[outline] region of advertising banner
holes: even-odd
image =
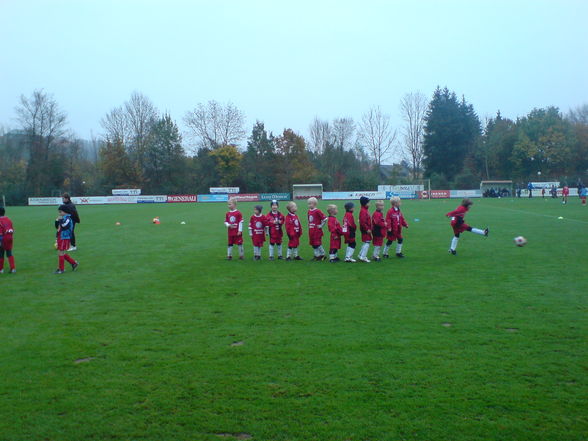
[[[167,203],[193,203],[197,202],[197,195],[168,195],[167,198]]]
[[[229,195],[229,198],[233,198],[240,202],[252,202],[259,201],[259,194],[237,194],[233,195]]]
[[[58,205],[62,204],[62,198],[60,197],[34,197],[32,198],[28,198],[28,205],[31,206],[43,206]]]
[[[415,193],[418,191],[424,191],[424,185],[378,185],[378,191],[386,192],[399,193],[404,192]]]
[[[450,193],[450,197],[453,198],[477,198],[482,197],[482,190],[476,189],[472,190],[451,190]]]
[[[450,198],[451,194],[450,190],[434,190],[428,191],[424,190],[424,191],[417,192],[418,198],[421,199],[429,199],[429,198],[433,199]]]
[[[224,202],[228,201],[228,194],[209,194],[207,195],[197,195],[197,201],[200,202]]]
[[[415,191],[386,191],[386,199],[389,199],[394,196],[400,197],[402,199],[413,199],[417,198],[417,192]]]
[[[240,189],[239,187],[210,187],[209,190],[211,194],[235,194],[239,193]]]
[[[259,195],[259,200],[262,201],[281,200],[290,200],[290,193],[263,193]]]
[[[141,189],[113,189],[112,191],[112,195],[119,196],[136,196],[141,195]]]
[[[144,196],[138,196],[137,199],[137,203],[166,203],[167,201],[167,195],[146,195]]]
[[[544,188],[547,189],[551,189],[554,185],[557,189],[560,185],[560,182],[556,181],[552,181],[554,182],[531,182],[533,189],[540,189]]]
[[[370,191],[364,192],[323,192],[322,197],[323,200],[359,200],[363,195],[371,199],[386,199],[386,192]]]
[[[72,202],[77,205],[95,205],[118,204],[132,204],[137,203],[137,196],[84,196],[82,197],[72,197]]]

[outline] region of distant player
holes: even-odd
[[[12,222],[9,218],[5,216],[5,208],[0,206],[0,274],[4,273],[4,257],[6,253],[8,259],[10,271],[9,272],[13,274],[16,273],[15,262],[13,254],[13,237],[14,231]]]
[[[367,256],[369,249],[370,244],[372,240],[372,223],[371,217],[369,211],[369,204],[370,200],[368,197],[362,196],[360,199],[360,204],[361,206],[359,216],[360,231],[361,231],[362,246],[359,253],[358,260],[362,262],[368,263],[370,262]]]
[[[565,185],[562,190],[562,202],[563,204],[567,204],[568,199],[569,195],[569,187],[566,185]]]
[[[581,201],[583,206],[586,206],[587,202],[588,193],[588,189],[586,186],[582,186],[579,193]]]
[[[377,262],[381,261],[380,255],[380,251],[383,244],[384,238],[386,236],[387,228],[385,216],[383,212],[384,208],[384,202],[380,200],[375,203],[376,208],[372,216],[373,246],[374,244],[372,259]]]
[[[228,211],[225,216],[225,221],[224,223],[227,228],[228,237],[227,260],[232,260],[233,245],[238,246],[240,260],[244,260],[243,235],[242,237],[243,227],[243,217],[241,212],[237,208],[237,202],[235,198],[231,198],[228,202]]]
[[[300,237],[303,235],[300,221],[296,213],[297,211],[297,207],[296,203],[291,201],[286,206],[288,213],[285,218],[285,227],[289,240],[286,260],[303,260],[298,254],[300,241]]]
[[[71,258],[67,253],[71,245],[71,237],[73,230],[73,222],[70,214],[66,212],[67,206],[61,205],[58,209],[59,216],[56,221],[57,230],[58,258],[58,268],[55,272],[55,274],[64,274],[64,261],[67,261],[72,267],[72,271],[75,271],[78,266],[78,262]]]
[[[336,217],[338,210],[336,205],[332,204],[328,206],[327,211],[329,215],[328,218],[328,228],[330,233],[329,260],[332,263],[340,261],[339,257],[337,255],[338,251],[341,247],[341,237],[343,233],[342,227]]]
[[[263,207],[260,205],[256,205],[254,208],[254,213],[251,217],[248,229],[249,229],[249,234],[252,239],[254,250],[254,260],[261,260],[261,252],[265,239],[267,221],[266,217],[262,213]]]
[[[277,200],[272,200],[270,212],[266,215],[268,226],[267,226],[269,234],[270,243],[269,248],[269,260],[274,260],[274,248],[277,248],[277,259],[282,260],[283,258],[282,251],[283,229],[283,225],[285,221],[284,215],[279,210],[279,204]]]
[[[383,253],[384,258],[389,258],[389,248],[395,240],[397,242],[396,251],[396,256],[399,258],[404,258],[402,251],[403,243],[402,228],[409,228],[400,209],[401,203],[401,199],[397,196],[390,198],[391,203],[391,207],[387,213],[386,220],[388,230],[387,233],[387,241]]]
[[[312,197],[307,200],[308,206],[308,213],[309,243],[312,247],[314,251],[314,260],[321,261],[325,259],[325,251],[322,245],[323,230],[322,230],[327,221],[327,218],[321,210],[317,208],[318,201],[316,197]]]
[[[345,262],[355,263],[356,261],[353,257],[354,252],[356,247],[356,232],[357,228],[354,217],[354,204],[351,202],[349,202],[344,205],[346,212],[343,218],[343,222],[342,229],[345,240],[347,247],[346,251]]]
[[[487,237],[489,233],[489,229],[487,228],[483,230],[477,228],[473,228],[464,222],[465,215],[473,203],[470,199],[467,198],[462,201],[461,205],[454,210],[446,214],[446,216],[451,218],[451,225],[454,232],[454,236],[451,243],[449,251],[451,254],[456,255],[456,250],[461,232],[467,231]]]
[[[544,187],[541,190],[541,195],[544,200],[545,198],[546,191]]]

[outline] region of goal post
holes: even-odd
[[[323,184],[294,184],[292,188],[292,194],[293,200],[307,199],[311,197],[315,197],[318,199],[322,199],[323,188]]]
[[[505,189],[509,192],[508,196],[515,197],[514,185],[512,180],[483,180],[480,184],[480,189],[483,196],[486,191],[495,190],[496,192],[501,194],[503,189]]]

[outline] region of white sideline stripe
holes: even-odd
[[[537,213],[521,210],[505,207],[499,206],[493,206],[496,208],[501,208],[501,209],[510,211],[523,213],[538,216],[550,218],[557,220],[558,220],[556,216],[549,215]],[[579,223],[588,224],[588,221],[579,220],[577,219],[568,218],[564,218],[561,220],[565,220]]]

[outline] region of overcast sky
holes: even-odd
[[[122,104],[135,89],[147,95],[161,111],[167,111],[182,125],[183,114],[198,103],[213,100],[233,103],[247,115],[248,133],[257,118],[275,133],[288,126],[304,135],[315,115],[325,119],[348,115],[357,120],[371,105],[379,105],[400,126],[399,99],[407,92],[420,91],[430,96],[437,85],[446,86],[471,102],[482,119],[499,109],[506,117],[522,116],[534,107],[554,105],[565,111],[588,101],[588,0],[386,1],[296,1],[59,0],[0,0],[0,126],[15,128],[14,108],[21,93],[27,95],[39,87],[54,95],[68,115],[70,127],[83,139],[101,133],[99,120],[110,108]]]

